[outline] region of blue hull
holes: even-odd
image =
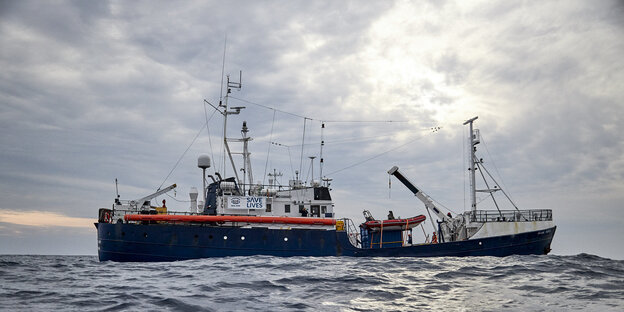
[[[171,261],[215,257],[264,255],[279,256],[329,256],[386,257],[487,256],[499,256],[537,254],[547,254],[550,250],[550,246],[556,227],[540,231],[456,242],[385,248],[365,249],[357,248],[350,243],[346,232],[339,232],[334,230],[296,229],[285,230],[262,228],[252,228],[194,225],[151,224],[147,225],[135,224],[124,224],[96,223],[98,234],[98,252],[100,261]]]

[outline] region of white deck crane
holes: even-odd
[[[396,166],[393,166],[388,172],[388,174],[393,175],[409,189],[418,199],[424,203],[426,208],[433,211],[439,219],[446,223],[450,223],[450,218],[440,211],[429,197],[429,196],[420,190],[412,183],[398,171],[400,169]],[[434,229],[437,229],[437,227],[434,223]]]
[[[150,208],[150,203],[152,199],[158,196],[168,192],[173,189],[177,187],[176,183],[169,186],[156,192],[136,200],[131,200],[126,202],[125,205],[122,201],[116,200],[116,209],[122,209],[126,208],[137,209],[145,210]]]

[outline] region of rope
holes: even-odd
[[[190,144],[178,159],[174,166],[158,188],[159,191],[166,181],[177,167],[180,162],[185,155],[204,129],[204,125],[203,124],[199,131],[196,135]]]
[[[159,186],[157,190],[160,190],[164,184],[173,172],[177,167],[182,159],[192,146],[195,142],[203,130],[204,129],[204,125],[202,125],[199,131],[186,149],[178,159],[176,163],[162,182],[160,186]],[[208,122],[214,115],[214,111],[210,118],[209,117],[206,121],[206,125],[208,129]]]
[[[178,202],[190,203],[191,202],[190,200],[186,201],[184,200],[180,200],[172,196],[167,193],[164,194],[168,196],[172,199]]]
[[[303,154],[305,142],[305,136],[306,124],[307,118],[305,117],[304,116],[303,134],[302,139],[302,143],[300,157],[300,162],[299,173],[302,174],[302,166]]]
[[[440,206],[451,212],[455,214],[459,214],[458,213],[445,206],[441,203],[436,200],[431,199],[433,200],[431,201],[433,201],[439,205]]]
[[[293,116],[305,119],[317,121],[322,121],[332,123],[406,123],[411,121],[409,120],[401,120],[397,121],[389,120],[329,120],[329,121],[322,119],[317,118],[313,118],[289,112],[272,107],[247,100],[235,97],[230,95],[229,97],[236,100],[246,103],[254,105],[267,109],[279,112]]]
[[[494,159],[491,155],[488,148],[482,135],[481,136],[481,140],[483,143],[489,158],[491,160],[495,170],[501,182],[502,186],[506,189],[508,189],[504,182],[502,178],[502,175],[500,174],[496,165]],[[512,205],[516,206],[514,202],[512,201],[511,196],[511,195],[506,194],[511,202],[512,202]],[[488,174],[494,181],[494,178],[488,173]]]
[[[265,179],[266,177],[268,164],[271,146],[272,137],[276,113],[274,110],[273,115],[273,117],[271,127],[269,142],[268,146],[266,162],[265,163],[265,167],[264,171],[263,180],[262,184],[264,185]]]
[[[418,140],[423,138],[423,136],[421,136],[416,138],[398,146],[389,150],[383,152],[367,159],[366,159],[343,168],[326,174],[327,176],[346,170],[354,167],[364,163],[382,156],[391,152],[397,150],[410,144]]]
[[[204,100],[203,104],[205,115],[206,121],[206,127],[208,135],[209,144],[211,155],[212,156],[211,160],[213,164],[213,167],[217,165],[216,164],[214,160],[214,155],[211,142],[211,138],[209,128],[209,120],[212,119],[212,118],[217,111],[218,110],[214,110],[210,118],[208,118],[205,103],[207,102],[205,101]]]
[[[303,118],[312,119],[301,115],[296,114],[281,110],[268,106],[262,104],[256,103],[246,100],[235,97],[230,95],[229,97],[236,100],[250,104],[265,108],[267,109],[276,111],[293,116],[301,118]]]

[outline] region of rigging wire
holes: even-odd
[[[262,104],[257,103],[230,95],[229,98],[237,100],[246,103],[254,105],[279,112],[289,115],[305,119],[317,121],[321,122],[338,123],[406,123],[411,121],[409,120],[401,120],[397,121],[391,120],[328,120],[324,120],[305,116],[289,112],[272,107]]]
[[[355,137],[349,138],[343,140],[329,141],[324,141],[324,144],[334,144],[353,143],[364,142],[368,141],[396,136],[396,134],[387,134],[389,135],[372,136],[359,138]],[[275,145],[293,147],[300,147],[302,144],[297,144],[287,145],[271,141],[271,144]],[[427,131],[435,129],[433,128],[422,128],[421,131]],[[305,146],[317,145],[319,143],[306,143]],[[267,142],[269,141],[258,139],[257,142]]]
[[[304,119],[303,132],[301,149],[300,158],[300,162],[299,173],[302,174],[302,167],[303,153],[305,144],[305,140],[306,124],[307,119],[305,116]]]
[[[489,184],[486,179],[484,174],[483,173],[483,169],[480,162],[475,161],[476,164],[478,168],[480,175],[481,175],[485,185],[489,191],[489,188],[490,190]],[[492,191],[491,193],[491,190],[489,194],[501,217],[502,219],[502,214],[497,202]],[[495,183],[497,182],[495,181],[494,181]]]
[[[502,176],[498,170],[498,169],[495,163],[494,159],[491,155],[487,146],[484,139],[483,140],[483,135],[481,135],[481,140],[483,143],[489,158],[489,160],[491,160],[495,170],[501,182],[502,186],[506,189],[508,189],[504,182],[502,178]],[[515,207],[515,203],[512,200],[510,195],[506,194],[511,202]],[[494,181],[494,179],[490,174],[490,178],[491,176]],[[488,174],[489,176],[489,171]]]
[[[504,190],[504,189],[499,187],[499,190],[503,192],[503,193],[514,207],[517,210],[519,210],[515,203],[514,203],[510,197]],[[489,172],[485,166],[483,166],[483,169],[494,182],[495,184],[499,184],[498,183],[494,178]]]
[[[208,134],[209,146],[212,158],[211,159],[212,164],[213,162],[213,167],[216,167],[216,164],[214,158],[213,148],[212,148],[210,132],[209,127],[209,120],[212,119],[212,118],[217,111],[218,110],[213,111],[212,116],[211,114],[210,118],[208,117],[206,107],[205,105],[206,103],[205,99],[202,103],[204,108],[205,116],[206,122],[205,120],[206,129]]]
[[[192,141],[186,149],[178,159],[177,161],[171,170],[160,185],[157,190],[160,190],[166,181],[177,167],[180,162],[185,155],[194,143],[204,129],[204,125],[202,125],[199,132],[196,135]]]
[[[291,170],[291,176],[293,177],[295,176],[294,172],[294,168],[293,164],[292,159],[290,148],[292,146],[274,142],[270,142],[270,144],[278,146],[287,148],[288,153],[289,157],[290,166]]]
[[[308,181],[308,177],[309,178],[311,179],[309,181],[312,182],[313,180],[313,176],[310,178],[311,171],[311,169],[313,165],[313,161],[311,161],[309,166],[308,167],[306,177],[304,181],[304,183],[307,183]]]
[[[458,213],[451,209],[447,207],[438,201],[436,200],[431,199],[433,198],[429,198],[440,206],[453,213],[457,215]]]
[[[222,97],[224,82],[224,75],[225,59],[226,55],[227,39],[227,34],[226,32],[224,39],[224,45],[222,61],[221,82],[220,88],[219,105],[220,106],[222,105],[223,95]],[[223,166],[221,169],[221,164],[220,162],[219,166],[218,170],[224,172],[225,170],[225,139],[222,146],[223,162]],[[223,133],[223,137],[225,137],[225,128],[224,126]]]
[[[180,202],[186,203],[190,203],[192,201],[188,200],[180,200],[172,196],[167,193],[164,194],[168,196],[175,201]]]
[[[204,125],[202,125],[200,129],[192,141],[186,149],[178,159],[177,161],[171,170],[160,185],[157,190],[160,190],[161,188],[173,172],[177,167],[182,159],[192,146],[195,142],[203,130],[204,129]],[[213,118],[216,111],[212,113],[212,115],[208,118],[207,116],[205,123],[206,128],[208,132],[209,137],[209,141],[210,143],[209,125],[209,121]],[[212,146],[210,146],[211,150],[211,154],[212,152]],[[204,106],[205,108],[205,103]]]
[[[262,185],[264,185],[265,180],[267,173],[267,169],[268,165],[272,139],[273,132],[275,120],[276,113],[274,110],[273,115],[273,117],[271,127],[269,141],[267,152],[267,157],[266,159],[264,172],[263,176]]]
[[[223,55],[222,60],[221,82],[219,101],[221,102],[219,103],[220,105],[222,100],[223,84],[224,71],[225,61],[226,52],[227,40],[227,34],[225,34],[224,43]]]
[[[354,167],[364,163],[382,156],[391,152],[397,150],[410,144],[418,140],[423,138],[423,136],[420,136],[416,138],[398,146],[369,158],[363,160],[343,168],[326,174],[327,176],[346,170]]]
[[[232,99],[234,99],[243,102],[261,107],[279,112],[293,116],[301,118],[305,118],[312,119],[307,117],[293,113],[274,108],[272,107],[257,103],[242,99],[230,95],[229,97]]]

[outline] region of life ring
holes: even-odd
[[[108,223],[110,223],[111,217],[111,216],[109,211],[105,211],[103,215],[103,222]]]

